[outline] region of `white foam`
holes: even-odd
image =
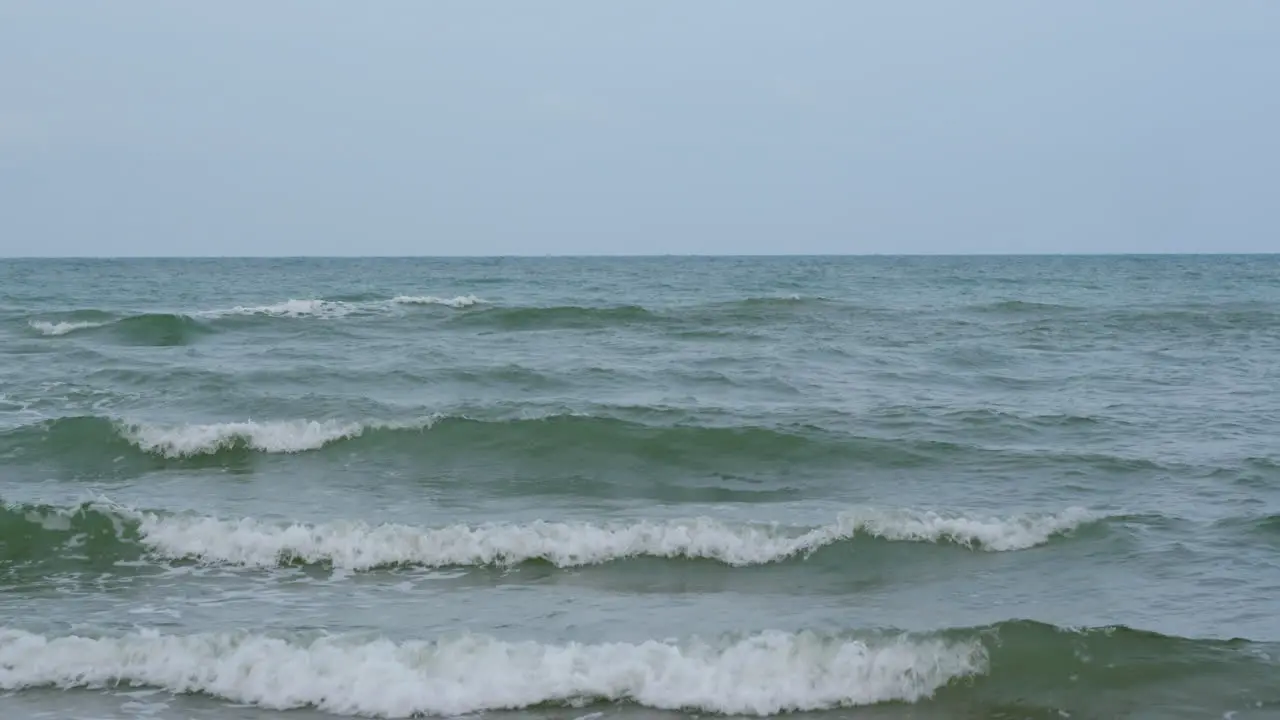
[[[313,316],[327,318],[341,317],[349,314],[357,309],[355,305],[338,301],[329,301],[317,299],[290,299],[284,302],[262,306],[237,306],[227,310],[207,311],[201,314],[215,317],[229,315],[264,315],[276,317],[302,317]]]
[[[317,299],[291,299],[273,304],[253,306],[238,305],[234,307],[185,313],[188,317],[213,319],[238,315],[292,318],[304,318],[311,317],[325,319],[341,318],[356,313],[391,313],[396,306],[409,305],[439,305],[457,309],[469,307],[487,302],[473,294],[449,297],[399,295],[388,300],[377,300],[362,302],[351,302]],[[58,336],[85,329],[105,326],[116,321],[70,321],[54,322],[43,320],[29,320],[27,325],[45,335]]]
[[[369,421],[361,422],[330,420],[321,421],[297,419],[260,422],[250,421],[203,424],[168,425],[120,422],[116,426],[120,435],[143,451],[174,458],[210,454],[241,444],[253,450],[270,453],[294,453],[318,449],[335,441],[358,437],[367,431],[378,429],[428,429],[440,419],[438,414],[405,421]]]
[[[370,525],[358,522],[279,525],[248,519],[232,521],[212,517],[134,513],[143,542],[159,556],[269,568],[283,562],[332,563],[335,567],[356,570],[398,565],[435,567],[515,564],[540,559],[561,567],[591,565],[640,556],[711,559],[733,566],[760,565],[779,561],[863,534],[899,541],[952,542],[989,551],[1011,551],[1036,546],[1095,517],[1078,507],[1058,514],[997,519],[946,517],[926,512],[861,509],[841,514],[835,523],[806,531],[774,525],[735,525],[708,518],[602,524],[537,521],[529,524],[452,525],[438,528],[422,528],[399,524]]]
[[[1010,517],[946,515],[931,511],[863,509],[841,515],[841,529],[849,529],[890,540],[933,542],[945,541],[990,551],[1009,551],[1026,549],[1046,543],[1053,537],[1100,518],[1098,514],[1080,507],[1072,507],[1055,514],[1027,514]]]
[[[173,458],[215,453],[240,443],[252,449],[270,453],[292,453],[316,449],[336,440],[358,436],[364,432],[366,425],[354,422],[290,420],[258,423],[253,421],[171,426],[152,425],[139,423],[119,425],[119,432],[126,439],[144,451]]]
[[[261,306],[237,306],[229,309],[207,311],[198,314],[210,317],[221,317],[229,315],[261,315],[292,318],[313,317],[328,319],[344,317],[358,312],[369,313],[385,313],[399,305],[438,305],[456,308],[469,307],[486,301],[473,295],[458,296],[451,298],[400,295],[391,299],[362,302],[347,302],[316,299],[292,299],[279,303]]]
[[[273,710],[313,707],[336,714],[396,718],[418,715],[450,715],[589,701],[627,701],[657,709],[759,715],[925,699],[952,680],[987,672],[985,649],[976,642],[949,643],[939,639],[902,636],[877,642],[808,633],[771,632],[713,641],[545,645],[532,642],[510,643],[483,636],[467,635],[437,642],[361,641],[353,638],[285,639],[247,633],[176,636],[144,631],[119,637],[47,637],[11,629],[0,629],[0,689],[102,687],[120,684],[158,687],[177,693],[197,692]]]
[[[29,326],[47,336],[61,336],[78,330],[99,327],[109,324],[109,321],[78,321],[54,322],[35,320],[29,322]]]
[[[396,296],[391,302],[395,304],[422,305],[442,305],[457,308],[468,307],[486,302],[472,294],[464,296],[458,296],[451,298],[442,298],[431,296]]]

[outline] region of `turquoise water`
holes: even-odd
[[[811,714],[876,718],[1280,717],[1280,257],[471,259],[0,261],[0,717],[300,718],[477,714],[548,718]]]

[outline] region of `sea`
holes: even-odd
[[[298,720],[464,716],[517,720],[659,720],[781,716],[820,719],[1280,718],[1280,256],[761,257],[0,260],[0,718],[29,719]]]

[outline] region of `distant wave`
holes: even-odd
[[[275,304],[182,312],[153,312],[125,315],[95,310],[84,310],[67,313],[60,319],[28,319],[28,326],[46,336],[61,336],[80,331],[102,328],[126,328],[125,339],[146,340],[148,332],[161,339],[174,333],[174,327],[202,327],[209,331],[209,323],[236,316],[257,316],[281,318],[307,318],[334,319],[356,314],[388,313],[396,307],[434,305],[459,309],[485,303],[483,299],[470,295],[452,297],[416,296],[401,295],[388,299],[353,301],[314,299],[291,299]],[[181,344],[173,342],[158,342],[154,344]]]
[[[458,296],[448,299],[431,296],[405,296],[401,295],[392,299],[392,303],[410,305],[442,305],[455,308],[470,307],[485,302],[474,295]]]
[[[453,325],[495,328],[510,331],[552,329],[594,329],[632,325],[649,325],[676,330],[714,330],[722,323],[745,324],[783,320],[815,308],[836,305],[822,298],[803,298],[798,295],[774,297],[749,297],[723,301],[657,308],[631,304],[599,305],[495,306],[451,319]]]
[[[237,306],[229,309],[204,311],[196,314],[211,317],[223,317],[233,315],[258,315],[295,318],[309,317],[324,318],[337,318],[359,313],[374,313],[385,312],[396,306],[415,305],[436,305],[462,309],[486,302],[474,295],[445,298],[430,296],[411,296],[401,295],[387,300],[346,301],[315,299],[294,299],[270,305],[258,306]]]
[[[70,317],[30,319],[28,325],[42,334],[55,336],[149,318],[169,318],[171,322],[197,322],[204,326],[235,318],[328,319],[396,314],[399,308],[434,306],[460,310],[476,308],[477,312],[462,314],[452,318],[452,324],[465,327],[489,327],[508,331],[546,329],[590,329],[632,324],[656,324],[688,331],[690,325],[704,330],[725,322],[738,324],[783,319],[812,307],[831,305],[826,299],[799,296],[755,297],[658,309],[632,305],[495,305],[473,294],[452,297],[402,294],[389,298],[370,298],[355,296],[345,299],[290,299],[276,303],[168,313],[147,313],[123,315],[92,310],[69,313]]]
[[[1005,300],[971,306],[974,311],[998,314],[1008,314],[1012,315],[1025,314],[1038,314],[1057,313],[1081,309],[1074,306],[1052,303],[1047,303],[1023,300]]]
[[[357,636],[299,633],[264,634],[248,631],[179,635],[143,630],[118,635],[50,636],[0,627],[0,690],[19,691],[30,688],[99,688],[117,685],[148,686],[179,693],[196,693],[276,711],[310,707],[334,714],[387,718],[461,715],[491,711],[622,702],[658,710],[735,715],[762,716],[889,703],[938,703],[947,714],[1001,716],[1016,708],[1018,717],[1070,716],[1062,707],[1088,707],[1118,687],[1143,688],[1144,704],[1206,677],[1232,677],[1231,697],[1273,690],[1277,663],[1265,647],[1244,641],[1193,640],[1119,627],[1073,629],[1011,619],[989,626],[914,633],[889,630],[830,632],[772,630],[638,642],[565,643],[513,642],[473,633],[407,643]],[[1103,705],[1096,716],[1115,716]]]
[[[466,566],[507,566],[540,561],[562,568],[601,564],[641,557],[713,561],[736,567],[771,564],[809,554],[828,546],[865,537],[888,541],[955,545],[988,552],[1007,552],[1032,548],[1106,517],[1076,506],[1059,512],[1002,517],[987,517],[914,510],[855,508],[842,513],[829,525],[806,528],[770,524],[730,523],[706,517],[677,520],[642,520],[601,523],[539,521],[526,524],[494,523],[427,528],[404,525],[337,522],[315,525],[262,522],[251,518],[228,520],[200,515],[155,513],[95,502],[69,510],[44,506],[8,506],[2,513],[4,534],[16,533],[35,538],[45,532],[47,552],[53,553],[73,528],[113,528],[112,542],[136,540],[157,558],[268,568],[284,564],[323,564],[356,571],[399,566],[447,567]]]
[[[240,327],[254,319],[330,319],[401,316],[415,308],[437,307],[458,311],[440,319],[447,327],[488,329],[508,332],[542,330],[595,330],[632,326],[654,327],[680,337],[701,338],[738,336],[750,338],[761,325],[807,321],[823,316],[844,319],[874,315],[889,322],[900,312],[889,308],[857,305],[834,298],[795,295],[755,296],[682,304],[576,303],[571,299],[560,304],[493,303],[473,294],[445,296],[403,294],[382,298],[362,294],[335,298],[290,299],[276,303],[176,312],[156,312],[131,315],[85,310],[28,319],[28,325],[39,334],[54,337],[94,330],[128,322],[189,323],[209,333],[215,328]],[[1047,334],[1113,332],[1152,334],[1270,329],[1280,326],[1280,313],[1270,306],[1243,305],[1094,308],[1013,299],[967,305],[959,310],[995,318],[1006,316],[1021,327],[1017,336],[1037,341]],[[161,340],[150,344],[164,345],[181,344],[194,338],[190,326],[175,340],[160,329]],[[148,345],[147,331],[136,332],[124,340]]]
[[[228,309],[201,311],[195,314],[202,316],[215,318],[233,315],[262,315],[276,317],[343,317],[356,310],[360,306],[354,303],[314,299],[292,299],[279,303],[260,306],[236,306]]]
[[[1014,316],[1024,324],[1018,335],[1024,337],[1097,337],[1099,333],[1125,335],[1132,343],[1149,336],[1192,337],[1221,332],[1269,331],[1280,327],[1280,309],[1273,305],[1254,303],[1130,305],[1116,306],[1081,307],[1013,301],[976,307],[977,311]]]
[[[533,307],[529,306],[495,307],[457,317],[452,320],[453,325],[488,327],[509,331],[551,329],[584,329],[659,322],[662,318],[659,314],[640,306],[632,305],[598,307],[570,306]]]

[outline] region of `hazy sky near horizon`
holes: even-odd
[[[1269,0],[924,1],[764,0],[492,2],[488,0],[360,3],[319,0],[54,3],[0,0],[0,255],[418,255],[703,253],[1280,252],[1280,92],[1280,2]]]

